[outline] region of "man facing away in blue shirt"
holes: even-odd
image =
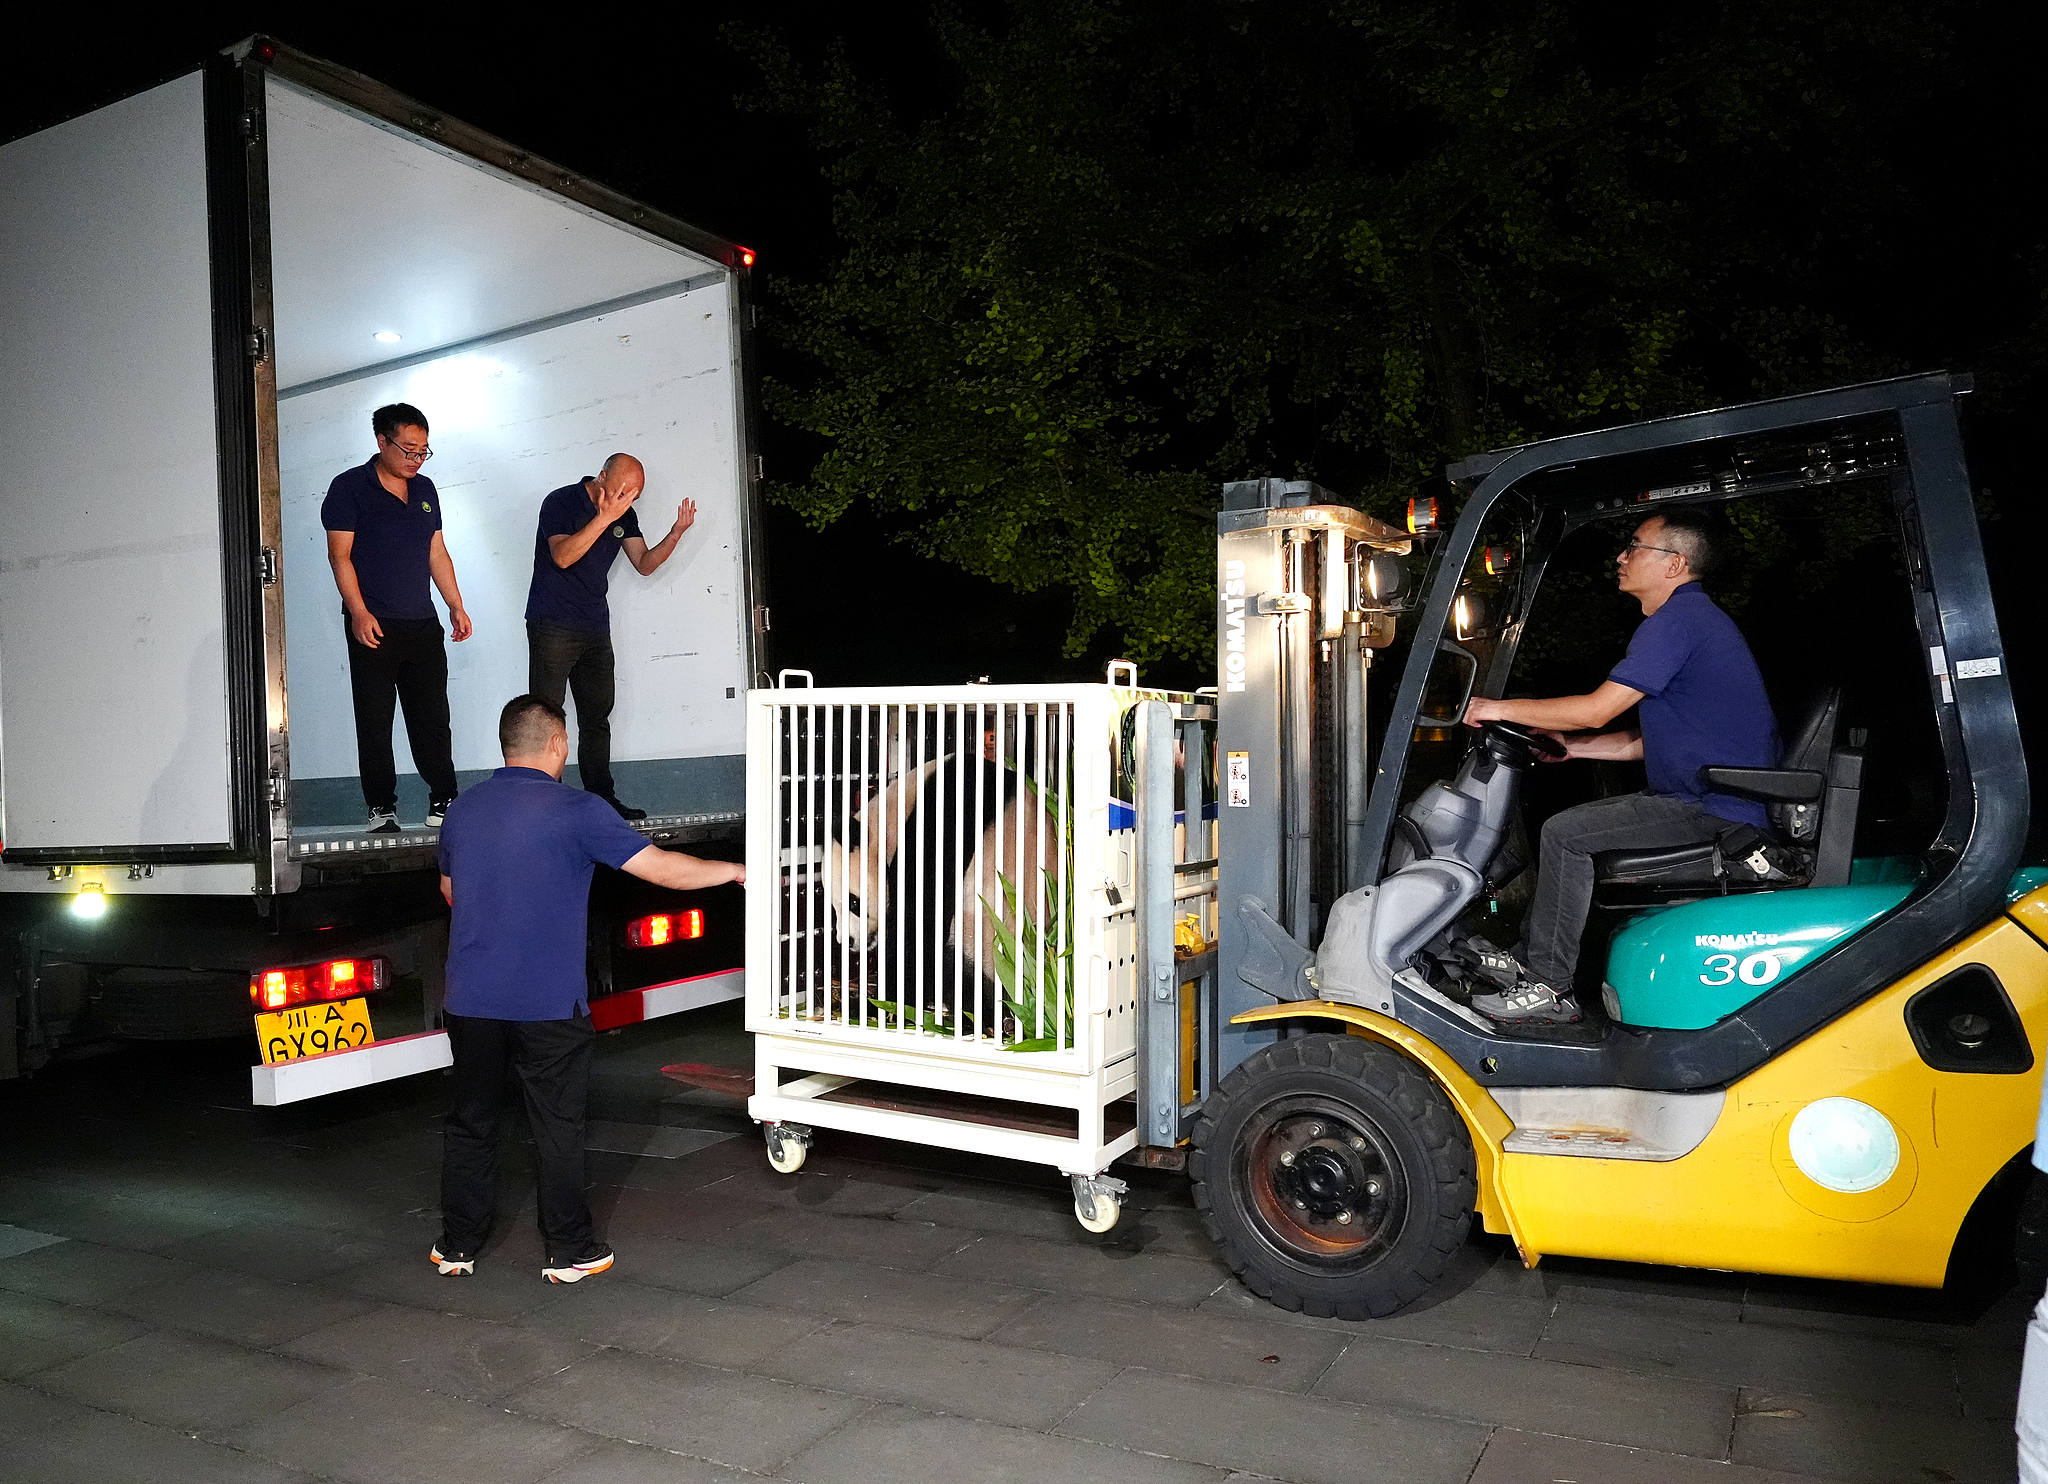
[[[454,1058],[454,1105],[445,1126],[442,1178],[443,1234],[429,1254],[444,1275],[470,1274],[491,1229],[499,1113],[508,1067],[521,1084],[537,1155],[539,1221],[545,1245],[544,1278],[570,1284],[613,1265],[613,1250],[596,1238],[584,1189],[584,1125],[593,1028],[588,1014],[586,956],[587,900],[594,867],[603,863],[674,891],[746,882],[743,864],[700,859],[652,845],[599,798],[559,782],[569,754],[565,717],[558,704],[526,694],[506,704],[498,727],[505,766],[463,794],[450,808],[440,836],[441,889],[452,910],[444,1016]]]
[[[1471,726],[1498,719],[1548,731],[1564,744],[1568,757],[1644,761],[1648,790],[1562,810],[1542,827],[1538,882],[1526,924],[1528,977],[1513,989],[1472,999],[1472,1008],[1505,1023],[1565,1024],[1580,1018],[1573,979],[1595,879],[1595,853],[1676,846],[1713,841],[1735,824],[1765,825],[1761,805],[1700,790],[1701,766],[1777,767],[1781,755],[1776,723],[1757,665],[1738,627],[1698,585],[1714,558],[1713,528],[1699,511],[1679,509],[1643,521],[1618,557],[1618,587],[1639,601],[1645,616],[1623,659],[1599,688],[1586,695],[1538,699],[1472,699],[1465,717]],[[1607,731],[1609,724],[1631,707],[1638,708],[1638,725]]]
[[[671,530],[656,547],[647,547],[633,507],[645,486],[642,462],[628,453],[613,453],[597,474],[548,493],[541,507],[526,617],[529,636],[529,692],[561,705],[566,691],[574,695],[578,733],[577,760],[583,789],[604,798],[624,819],[644,819],[646,812],[619,802],[610,768],[610,714],[616,697],[607,592],[609,570],[621,548],[640,575],[652,575],[668,558],[695,517],[694,501],[683,500]]]

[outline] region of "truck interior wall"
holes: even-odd
[[[226,845],[232,840],[205,152],[200,74],[196,73],[0,148],[0,318],[11,344],[0,364],[0,441],[10,451],[0,485],[0,774],[4,779],[4,840],[10,849]]]
[[[271,80],[268,127],[277,342],[293,828],[357,827],[363,817],[342,617],[326,555],[319,509],[331,478],[375,454],[369,414],[390,401],[412,402],[428,416],[435,457],[424,468],[443,498],[444,534],[476,633],[448,650],[455,763],[466,784],[497,766],[496,713],[527,685],[526,607],[540,503],[547,492],[591,473],[616,449],[640,456],[649,476],[638,514],[650,546],[663,538],[683,498],[696,501],[697,519],[668,562],[649,579],[618,560],[609,582],[619,697],[612,717],[614,762],[621,796],[657,814],[736,811],[742,803],[747,606],[733,286],[725,269]],[[393,724],[404,820],[420,818],[427,796],[411,767],[401,719]]]

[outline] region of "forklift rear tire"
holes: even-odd
[[[1226,1261],[1249,1289],[1284,1309],[1346,1320],[1386,1316],[1421,1297],[1447,1269],[1466,1239],[1476,1196],[1475,1160],[1464,1124],[1437,1084],[1400,1053],[1355,1035],[1318,1034],[1279,1041],[1252,1056],[1227,1076],[1205,1104],[1194,1131],[1190,1168],[1195,1202]]]

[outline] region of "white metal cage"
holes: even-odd
[[[1073,1175],[1094,1176],[1135,1143],[1140,960],[1134,706],[1161,694],[1104,685],[756,690],[748,693],[748,1028],[757,1038],[753,1116],[773,1126],[840,1128],[1051,1163]],[[1203,818],[1198,786],[1186,817]]]

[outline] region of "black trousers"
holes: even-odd
[[[1561,992],[1572,984],[1595,885],[1595,854],[1605,851],[1687,845],[1715,839],[1730,823],[1708,814],[1686,800],[1643,792],[1598,800],[1558,812],[1545,822],[1541,832],[1540,867],[1533,900],[1525,920],[1527,964],[1533,977]]]
[[[344,621],[356,728],[360,779],[366,803],[372,809],[396,809],[397,781],[391,738],[395,706],[402,706],[413,762],[435,802],[452,800],[457,793],[447,692],[448,664],[439,620],[408,621],[381,619],[382,641],[375,649],[358,644]]]
[[[509,1071],[517,1075],[536,1147],[539,1224],[551,1266],[583,1256],[593,1241],[592,1219],[585,1193],[584,1139],[589,1067],[595,1032],[587,1015],[548,1021],[515,1021],[448,1014],[444,1017],[454,1057],[455,1103],[445,1123],[441,1193],[444,1251],[476,1252],[489,1236],[493,1218],[498,1146],[498,1123]]]
[[[529,692],[562,706],[566,689],[574,697],[577,734],[577,760],[583,789],[609,799],[617,797],[610,767],[611,735],[609,719],[615,700],[614,654],[609,633],[570,630],[528,620],[529,648]]]

